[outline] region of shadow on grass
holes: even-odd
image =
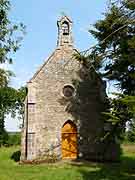
[[[16,162],[19,162],[20,160],[21,152],[19,151],[17,151],[13,153],[10,158]]]
[[[79,165],[81,166],[78,170],[81,174],[83,178],[83,180],[135,180],[135,159],[128,157],[123,157],[120,163],[100,163],[96,164],[84,163]],[[74,163],[71,165],[76,166],[80,166],[77,164],[75,165]],[[88,168],[85,168],[86,167]],[[91,169],[92,168],[94,169]]]

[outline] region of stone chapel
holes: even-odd
[[[74,56],[77,51],[74,46],[72,36],[72,22],[70,18],[66,16],[62,16],[57,22],[58,30],[58,34],[57,47],[51,55],[34,75],[27,84],[28,93],[25,102],[25,112],[24,125],[22,131],[21,156],[22,161],[28,160],[41,159],[47,157],[57,157],[57,159],[75,159],[98,160],[115,160],[117,155],[117,145],[111,141],[109,146],[105,146],[105,144],[101,142],[98,137],[107,129],[100,113],[104,111],[104,106],[106,98],[106,88],[105,84],[91,67],[91,75],[86,74],[79,61],[78,62]],[[88,82],[88,76],[90,76],[89,80]]]

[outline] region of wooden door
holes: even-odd
[[[65,124],[62,129],[62,159],[76,159],[77,157],[77,130],[75,125],[70,121],[69,121],[66,123]]]

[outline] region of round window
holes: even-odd
[[[63,91],[64,96],[69,98],[73,96],[74,92],[74,88],[72,86],[68,85],[66,86],[64,86]]]

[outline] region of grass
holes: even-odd
[[[92,163],[88,162],[82,163],[75,164],[77,163],[72,163],[72,164],[61,162],[54,164],[29,165],[19,165],[19,164],[15,162],[10,158],[13,153],[18,150],[16,147],[5,148],[1,148],[0,151],[0,180],[135,180],[135,145],[131,144],[132,145],[128,144],[127,145],[123,145],[123,148],[124,154],[123,154],[121,163]]]

